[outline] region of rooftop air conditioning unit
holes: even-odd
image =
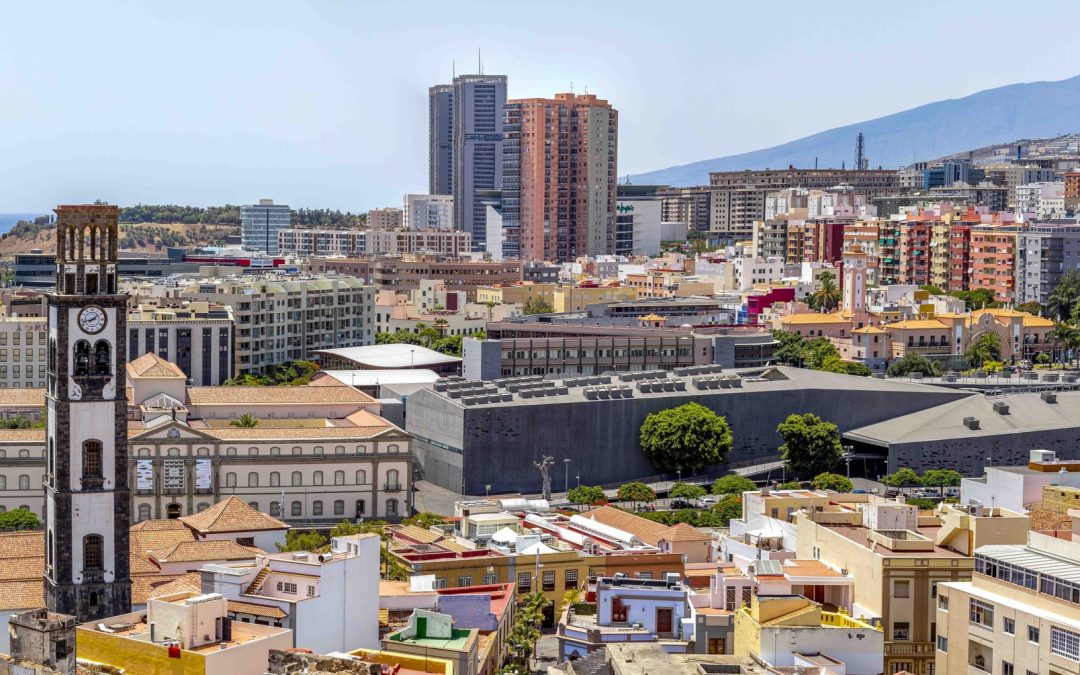
[[[1009,404],[1004,401],[997,401],[993,403],[993,410],[997,413],[1001,415],[1005,415],[1009,414]]]
[[[1055,392],[1045,391],[1047,392],[1042,392],[1040,396],[1043,401],[1049,404],[1053,404],[1057,402],[1056,394]]]
[[[978,418],[973,416],[963,417],[963,425],[967,428],[971,430],[976,430],[980,428],[980,423]]]

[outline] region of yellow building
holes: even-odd
[[[554,293],[557,284],[551,283],[541,283],[525,282],[520,284],[484,286],[476,287],[476,302],[481,304],[490,302],[496,304],[519,304],[524,306],[531,301],[540,300],[552,306]]]
[[[976,549],[974,573],[970,581],[941,583],[935,602],[937,633],[935,643],[937,673],[968,673],[1077,675],[1080,668],[1080,543],[1032,531],[1026,544],[982,546]]]
[[[148,600],[147,612],[135,612],[81,625],[76,628],[76,652],[79,660],[111,666],[132,674],[147,675],[260,675],[266,672],[270,649],[286,650],[292,647],[292,630],[231,620],[228,616],[227,600],[221,595],[184,592]]]
[[[844,614],[823,611],[821,605],[799,595],[753,595],[749,606],[744,606],[734,612],[735,635],[733,652],[737,656],[749,657],[774,668],[792,668],[801,664],[800,656],[819,655],[831,660],[833,665],[844,664],[846,673],[871,675],[882,672],[883,631],[878,627]]]
[[[634,300],[638,299],[638,292],[635,288],[621,285],[616,282],[592,286],[559,286],[554,290],[552,305],[555,312],[577,312],[584,311],[589,304],[607,303]]]

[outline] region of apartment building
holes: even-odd
[[[712,190],[707,186],[696,186],[694,187],[671,187],[664,189],[659,192],[662,202],[662,208],[661,217],[664,222],[674,222],[686,224],[689,231],[709,232],[712,212],[711,204],[712,198]]]
[[[233,371],[235,375],[266,372],[284,362],[310,358],[313,351],[319,349],[366,345],[374,343],[374,288],[357,278],[296,275],[253,275],[241,277],[203,277],[174,290],[171,297],[230,306],[235,324],[235,350]]]
[[[449,230],[454,229],[453,211],[453,195],[448,194],[405,194],[403,198],[404,228],[412,230]]]
[[[153,304],[143,304],[128,313],[128,337],[127,350],[129,362],[133,362],[145,353],[152,353],[176,365],[194,386],[217,386],[234,376],[234,329],[232,307],[204,302],[187,302],[175,307]]]
[[[1065,185],[1062,181],[1021,184],[1014,187],[1014,209],[1017,213],[1021,213],[1041,218],[1060,217],[1064,216],[1064,197]],[[1059,203],[1061,208],[1059,213],[1053,206]]]
[[[378,230],[374,229],[367,232],[365,254],[382,256],[387,255],[394,256],[411,254],[432,255],[457,258],[468,255],[472,248],[472,233],[456,230],[434,230],[430,229],[414,230]]]
[[[974,551],[974,572],[970,580],[939,583],[936,599],[936,672],[941,673],[967,672],[1021,675],[1080,673],[1080,543],[1070,531],[1059,535],[1031,531],[1026,543],[981,546]]]
[[[512,100],[506,104],[507,145],[505,161],[508,167],[504,173],[515,178],[502,185],[503,225],[508,241],[519,243],[521,260],[573,261],[578,257],[612,253],[614,249],[617,179],[618,112],[606,101],[590,94],[559,93],[552,99],[539,98]],[[508,209],[508,205],[516,205],[516,210]]]
[[[1065,201],[1065,208],[1073,210],[1080,207],[1080,171],[1069,171],[1064,174],[1064,192],[1063,197]]]
[[[367,238],[370,230],[327,230],[305,229],[286,229],[278,231],[278,249],[281,255],[304,257],[313,256],[359,256],[365,254],[368,249]]]
[[[811,218],[804,222],[802,239],[803,247],[802,262],[814,262],[833,263],[841,259],[843,251],[844,230],[848,220]]]
[[[1070,270],[1080,269],[1080,226],[1060,225],[1033,225],[1017,234],[1016,303],[1035,301],[1045,305],[1062,275]]]
[[[788,221],[784,219],[772,219],[758,220],[753,223],[752,237],[753,255],[759,258],[777,258],[785,261],[787,256]]]
[[[278,238],[277,233],[281,230],[291,228],[291,211],[288,205],[274,203],[272,199],[260,199],[258,204],[241,206],[241,227],[242,245],[245,250],[265,253],[271,255],[278,255]]]
[[[752,222],[766,218],[766,200],[768,193],[790,188],[825,189],[843,186],[851,195],[859,194],[868,199],[899,194],[900,188],[898,172],[889,170],[790,169],[716,172],[710,173],[710,186],[713,190],[711,230],[727,242],[752,239]],[[768,217],[774,217],[781,211],[777,211]]]
[[[389,229],[400,229],[403,225],[403,210],[391,207],[385,207],[367,211],[367,228],[372,229],[382,230]]]
[[[971,231],[971,270],[970,289],[984,288],[993,291],[995,301],[1010,303],[1016,302],[1016,276],[1019,247],[1018,236],[1024,229],[1023,225],[992,223],[973,227]]]
[[[46,322],[45,318],[16,316],[0,317],[0,388],[41,388],[45,386],[46,352]]]

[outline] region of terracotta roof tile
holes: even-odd
[[[326,438],[367,438],[386,431],[392,427],[387,423],[382,426],[373,426],[361,427],[357,426],[335,427],[268,427],[260,426],[252,428],[239,428],[235,427],[209,428],[205,429],[206,433],[223,440],[262,439],[302,440],[307,439],[316,440]]]
[[[185,575],[163,575],[151,573],[145,574],[131,574],[131,600],[132,604],[145,604],[149,598],[154,596],[156,589],[177,579]]]
[[[374,403],[374,399],[368,395],[353,388],[339,383],[340,386],[240,386],[187,387],[188,401],[191,405],[228,405],[240,403],[248,405],[276,405],[293,403],[306,404],[318,404],[347,403],[362,405]]]
[[[36,388],[0,388],[0,406],[39,406],[44,404],[45,389]]]
[[[701,531],[686,523],[679,523],[669,527],[663,534],[661,539],[672,542],[696,541],[711,540],[711,535]]]
[[[149,352],[127,363],[127,371],[130,376],[154,378],[177,378],[186,379],[186,374],[175,364],[159,356],[153,352]]]
[[[276,530],[285,530],[289,528],[284,522],[256,510],[237,497],[230,496],[204,511],[180,518],[186,525],[201,533],[219,533]]]
[[[158,577],[162,581],[153,585],[149,597],[159,597],[176,593],[185,592],[201,592],[201,574],[198,572],[190,572],[185,574],[172,576],[172,578]]]
[[[228,611],[233,612],[275,619],[282,619],[289,615],[277,606],[271,606],[248,602],[228,600]]]
[[[663,535],[670,527],[609,506],[603,506],[581,514],[587,518],[591,518],[601,523],[624,531],[636,536],[645,543],[654,546],[663,538]]]
[[[41,530],[40,531],[18,532],[0,533],[0,611],[16,609],[27,609],[44,605],[44,534]]]
[[[40,573],[35,580],[5,581],[0,582],[0,610],[26,609],[44,606],[44,577]]]
[[[39,428],[37,429],[0,429],[0,442],[36,442],[45,443],[45,429]]]
[[[178,543],[163,549],[148,551],[150,559],[159,563],[178,563],[223,560],[229,561],[254,559],[256,555],[265,553],[260,549],[243,546],[233,541],[225,540],[198,540]]]

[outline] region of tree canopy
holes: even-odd
[[[545,314],[554,312],[553,306],[543,298],[537,297],[536,298],[532,298],[526,302],[523,308],[523,313],[527,315],[540,314]]]
[[[628,501],[634,503],[635,505],[639,502],[651,502],[656,500],[656,494],[650,487],[640,482],[629,482],[620,486],[617,491],[616,496],[619,501]]]
[[[1062,275],[1048,298],[1046,310],[1049,317],[1059,321],[1066,321],[1073,318],[1077,304],[1080,299],[1080,270],[1069,270]]]
[[[990,331],[982,334],[973,341],[964,355],[971,365],[975,367],[982,367],[986,362],[1000,361],[1001,355],[1001,337],[995,332]]]
[[[939,376],[942,372],[941,368],[936,362],[932,361],[925,356],[915,352],[910,352],[902,358],[892,361],[887,368],[886,373],[889,377],[902,377],[917,372],[929,377]]]
[[[949,487],[956,487],[960,485],[963,476],[960,472],[950,469],[932,469],[924,472],[920,479],[922,485],[928,487],[936,487],[940,488]]]
[[[420,512],[415,515],[403,520],[401,524],[408,525],[415,525],[427,529],[434,525],[445,524],[449,522],[444,516],[430,512]]]
[[[885,485],[891,487],[903,487],[921,485],[921,481],[917,473],[911,469],[906,467],[902,467],[895,472],[882,477],[881,482]]]
[[[756,490],[757,486],[753,481],[743,476],[736,474],[729,474],[715,480],[711,487],[712,494],[717,495],[741,495],[743,492]]]
[[[590,506],[606,502],[607,498],[603,489],[599,486],[593,486],[583,485],[572,488],[568,491],[567,498],[570,503],[575,504],[589,505]]]
[[[258,426],[260,422],[260,420],[249,413],[244,413],[236,419],[230,421],[230,425],[239,428],[254,428]]]
[[[699,498],[707,494],[706,488],[694,484],[678,482],[674,484],[668,492],[669,498],[686,499],[690,500]]]
[[[35,530],[42,528],[42,522],[35,513],[25,508],[18,508],[0,513],[0,530]]]
[[[808,340],[793,332],[774,329],[773,334],[779,345],[774,354],[777,360],[784,364],[832,372],[862,376],[868,376],[872,374],[870,369],[865,364],[843,361],[837,348],[827,338],[820,336]]]
[[[843,453],[837,425],[822,420],[812,413],[790,415],[776,429],[785,441],[779,449],[787,470],[801,478],[814,476],[830,470]]]
[[[276,544],[279,552],[307,551],[312,552],[317,551],[327,545],[328,541],[324,536],[313,530],[301,530],[291,529],[286,534],[286,540],[284,544]]]
[[[276,365],[270,373],[265,375],[246,374],[227,380],[223,385],[230,386],[302,386],[308,384],[313,376],[319,369],[318,364],[312,361],[296,360]]]
[[[821,490],[827,490],[836,492],[849,493],[855,488],[851,480],[840,474],[823,472],[815,476],[812,481],[815,488]]]
[[[817,310],[833,311],[838,305],[841,298],[841,292],[836,283],[836,275],[832,272],[827,270],[822,272],[818,278],[818,288],[810,297],[808,303],[810,307]]]
[[[660,470],[667,473],[698,471],[706,466],[724,462],[733,444],[732,432],[725,418],[697,403],[688,403],[683,405],[649,414],[640,427],[639,440],[646,457]]]

